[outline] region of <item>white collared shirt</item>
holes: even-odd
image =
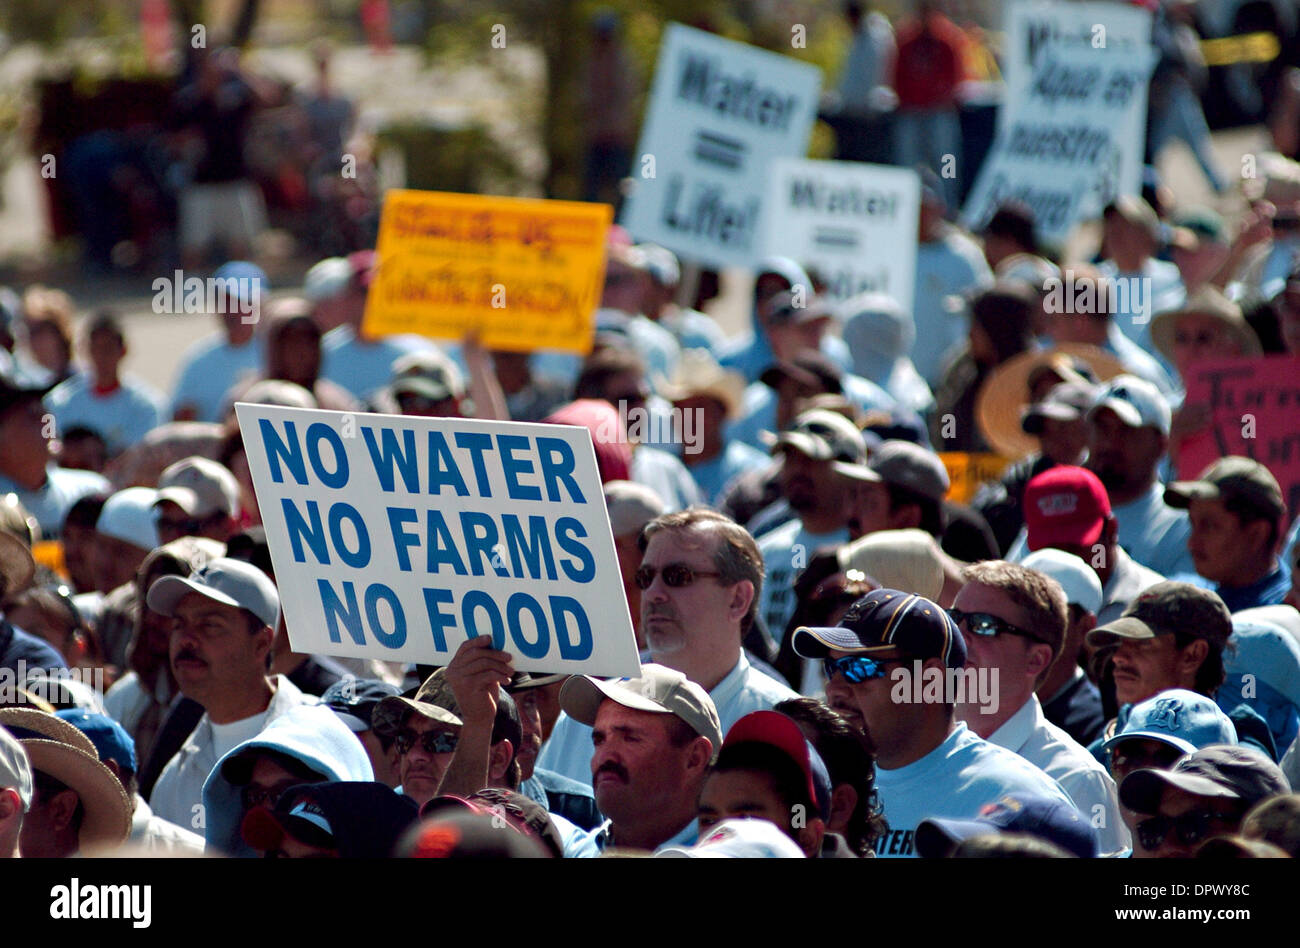
[[[1102,765],[1064,730],[1047,720],[1036,695],[1031,695],[1018,711],[988,738],[990,742],[1016,753],[1051,776],[1070,797],[1082,816],[1097,829],[1100,855],[1114,855],[1131,847],[1130,834],[1121,817],[1115,783]]]

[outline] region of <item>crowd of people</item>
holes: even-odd
[[[1296,857],[1300,844],[1300,522],[1274,472],[1255,458],[1223,455],[1192,479],[1174,476],[1180,446],[1210,425],[1209,408],[1188,398],[1187,382],[1203,359],[1294,352],[1300,345],[1300,163],[1267,155],[1237,220],[1179,202],[1159,181],[1106,207],[1095,258],[1058,259],[1038,241],[1032,209],[1008,202],[977,235],[958,227],[935,169],[924,168],[913,310],[876,293],[833,304],[813,267],[782,257],[757,264],[749,330],[729,335],[705,311],[719,284],[614,226],[590,355],[489,350],[476,338],[370,337],[362,322],[378,259],[371,250],[320,260],[293,291],[275,290],[256,262],[230,259],[212,275],[211,332],[179,357],[169,396],[122,372],[129,340],[121,317],[40,285],[0,292],[0,856],[46,857],[122,853],[287,857],[565,858],[633,855],[790,858]],[[459,642],[445,667],[294,652],[234,403],[573,425],[589,428],[642,670],[630,680],[541,673],[483,636]],[[1006,469],[960,504],[941,453],[993,451]],[[215,190],[210,198],[235,214],[237,197]],[[1114,292],[1135,279],[1144,294]]]

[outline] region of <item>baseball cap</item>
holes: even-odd
[[[1098,388],[1084,381],[1063,381],[1053,386],[1041,401],[1025,408],[1021,417],[1021,428],[1026,434],[1037,435],[1042,432],[1044,420],[1073,421],[1085,416],[1098,397]]]
[[[1111,507],[1105,487],[1094,473],[1082,467],[1058,465],[1032,478],[1026,486],[1023,499],[1027,544],[1031,551],[1054,546],[1091,546],[1099,541],[1106,522],[1111,515]]]
[[[515,749],[520,748],[522,741],[522,726],[515,700],[504,688],[498,687],[496,698],[496,711],[490,740],[493,744],[507,739]],[[459,725],[462,721],[460,709],[453,690],[446,676],[446,668],[438,668],[433,671],[423,683],[417,693],[416,701],[443,709],[453,715]]]
[[[1272,622],[1235,613],[1232,617],[1233,629],[1228,647],[1223,655],[1226,676],[1254,675],[1260,684],[1267,684],[1294,705],[1300,706],[1300,644],[1283,628]]]
[[[50,385],[37,385],[24,378],[12,359],[0,358],[0,413],[13,405],[32,399],[40,399],[54,386]]]
[[[440,818],[444,816],[471,813],[497,817],[499,829],[503,823],[525,836],[541,842],[553,857],[563,858],[564,840],[545,807],[519,792],[497,787],[490,787],[479,790],[467,797],[447,794],[432,798],[420,808],[419,815],[426,820]]]
[[[743,716],[732,725],[722,743],[723,750],[744,743],[758,743],[773,747],[795,762],[805,777],[808,799],[815,803],[822,818],[828,818],[832,788],[828,771],[819,753],[806,739],[795,721],[782,713],[768,710],[759,710]]]
[[[130,487],[112,494],[104,503],[95,526],[96,531],[145,550],[151,550],[158,546],[157,515],[154,505],[158,497],[158,490],[146,487]]]
[[[656,858],[804,858],[804,853],[794,841],[772,822],[763,819],[735,818],[719,822],[692,847],[666,847],[654,853]]]
[[[759,380],[770,388],[776,389],[785,378],[791,378],[808,388],[814,388],[834,394],[842,393],[842,368],[818,350],[804,349],[788,360],[780,360],[766,368],[759,376]]]
[[[960,668],[965,664],[966,650],[964,638],[946,611],[931,600],[894,589],[883,588],[874,590],[854,603],[843,615],[837,627],[801,627],[794,630],[793,645],[795,652],[805,658],[824,658],[832,650],[861,655],[923,660],[940,657],[949,668]]]
[[[398,855],[405,858],[468,859],[494,859],[549,858],[550,854],[541,841],[516,830],[507,822],[508,829],[502,826],[500,818],[482,812],[465,810],[441,813],[433,819],[423,820],[407,831],[398,847]]]
[[[768,299],[762,313],[763,319],[767,322],[788,325],[800,324],[817,320],[831,318],[832,314],[828,306],[819,296],[813,295],[804,301],[804,305],[798,305],[793,291],[785,290],[777,293]]]
[[[1080,858],[1096,858],[1099,848],[1096,831],[1075,807],[1056,798],[1021,792],[1008,794],[982,808],[974,820],[965,820],[933,818],[924,820],[917,826],[915,842],[917,853],[923,858],[946,858],[957,844],[967,839],[992,833],[1024,833],[1048,840]]]
[[[244,302],[249,302],[253,294],[267,295],[271,289],[269,281],[261,267],[249,261],[228,261],[214,272],[213,279],[223,281],[223,287],[229,286],[226,281],[237,281],[228,289],[232,296]],[[254,287],[250,293],[248,287]]]
[[[266,851],[278,849],[287,835],[301,842],[324,849],[336,849],[335,831],[327,815],[318,803],[310,798],[291,794],[283,794],[274,809],[263,805],[252,808],[243,819],[241,833],[245,841],[255,849]]]
[[[617,537],[639,531],[649,521],[667,512],[668,507],[658,493],[648,486],[631,481],[615,480],[604,484],[603,488],[613,536]]]
[[[414,712],[432,720],[455,727],[460,727],[463,723],[460,717],[441,703],[446,690],[442,675],[435,679],[431,674],[412,695],[400,695],[383,698],[373,710],[371,716],[372,728],[379,733],[389,735],[396,733],[409,713]]]
[[[383,699],[401,695],[400,689],[390,683],[376,679],[360,679],[350,676],[346,676],[328,687],[320,696],[320,703],[330,708],[355,733],[360,733],[371,729],[374,710]]]
[[[190,517],[205,517],[220,512],[232,517],[237,515],[240,509],[239,486],[234,474],[218,462],[199,456],[192,456],[173,463],[163,470],[159,477],[156,505],[164,501],[176,503]]]
[[[13,788],[20,798],[24,813],[29,809],[33,794],[33,779],[31,767],[26,751],[16,738],[5,727],[0,727],[0,788]]]
[[[839,413],[825,409],[811,409],[797,416],[790,428],[776,436],[774,451],[793,447],[814,460],[831,461],[833,469],[840,473],[878,481],[879,477],[865,468],[866,448],[861,432],[851,421]]]
[[[210,561],[197,569],[187,578],[171,575],[161,577],[149,588],[146,599],[149,608],[163,615],[172,616],[177,605],[184,596],[190,593],[197,593],[222,604],[248,610],[269,627],[275,628],[278,623],[279,599],[274,583],[263,571],[253,564],[224,557]]]
[[[1099,648],[1118,643],[1118,639],[1143,640],[1181,630],[1194,637],[1208,640],[1222,650],[1232,633],[1231,615],[1223,601],[1215,592],[1185,582],[1163,581],[1149,587],[1132,600],[1119,619],[1089,631],[1087,638],[1088,645]]]
[[[1219,459],[1202,471],[1196,480],[1175,482],[1165,487],[1164,502],[1174,508],[1187,509],[1193,499],[1220,499],[1241,503],[1258,512],[1259,516],[1279,520],[1286,514],[1286,508],[1279,484],[1267,467],[1252,459],[1239,456],[1228,456]]]
[[[122,770],[134,773],[137,769],[134,738],[116,721],[106,714],[91,712],[79,707],[56,711],[56,717],[71,724],[89,738],[101,761],[115,761]]]
[[[1042,573],[1057,581],[1066,592],[1067,602],[1095,615],[1099,613],[1104,599],[1102,586],[1096,572],[1085,562],[1077,556],[1058,549],[1047,547],[1032,552],[1021,560],[1021,565]]]
[[[353,268],[346,259],[339,257],[331,257],[319,261],[308,270],[304,278],[302,294],[308,300],[315,303],[330,299],[344,291],[348,287],[353,275]]]
[[[1212,745],[1237,744],[1236,727],[1213,699],[1185,689],[1168,689],[1133,706],[1124,727],[1102,745],[1102,751],[1109,752],[1125,741],[1133,739],[1147,739],[1170,745],[1187,754],[1195,753],[1198,749]]]
[[[674,287],[680,282],[681,276],[680,265],[676,255],[671,251],[659,245],[646,243],[637,245],[643,256],[645,268],[655,283],[662,287]]]
[[[675,714],[700,735],[710,739],[714,759],[722,745],[722,733],[716,706],[706,691],[679,671],[652,663],[641,665],[641,677],[633,679],[624,678],[605,681],[588,676],[571,676],[560,690],[559,701],[561,707],[573,720],[593,727],[600,706],[606,698],[633,710]]]
[[[903,440],[888,440],[881,443],[873,452],[867,465],[886,483],[907,489],[935,501],[942,501],[949,489],[950,482],[946,469],[937,455],[918,444]]]
[[[459,370],[449,357],[438,351],[423,351],[406,354],[393,362],[393,380],[390,386],[390,393],[395,397],[405,394],[415,395],[435,402],[459,397],[465,393],[464,384]]]
[[[1259,750],[1245,745],[1230,745],[1218,744],[1202,748],[1181,759],[1169,770],[1137,770],[1127,776],[1119,787],[1120,800],[1128,809],[1145,814],[1156,813],[1165,787],[1174,787],[1198,796],[1236,799],[1250,805],[1272,796],[1287,794],[1291,788],[1281,769]]]
[[[1089,413],[1090,417],[1102,408],[1111,409],[1127,427],[1154,427],[1166,436],[1170,433],[1171,411],[1166,400],[1152,383],[1132,375],[1125,374],[1113,377],[1102,387]]]

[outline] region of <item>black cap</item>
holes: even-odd
[[[809,388],[818,388],[825,392],[839,395],[842,391],[842,369],[832,360],[817,350],[808,349],[800,352],[789,360],[782,360],[769,367],[761,374],[760,379],[766,386],[776,389],[784,378],[792,378]]]
[[[376,679],[360,679],[347,676],[328,687],[321,696],[320,703],[332,709],[353,732],[358,733],[371,729],[374,708],[385,698],[400,695],[402,690],[387,682]]]
[[[1291,793],[1289,783],[1280,768],[1261,751],[1249,746],[1219,744],[1203,748],[1181,759],[1169,771],[1137,770],[1127,776],[1120,786],[1120,801],[1128,808],[1138,813],[1151,814],[1157,811],[1165,788],[1172,786],[1194,795],[1240,800],[1249,805],[1271,797]]]
[[[1226,645],[1233,629],[1231,615],[1225,603],[1215,592],[1185,582],[1163,581],[1149,587],[1132,600],[1119,619],[1089,631],[1087,638],[1088,644],[1098,648],[1118,644],[1119,639],[1141,640],[1163,635],[1172,635],[1178,629],[1196,638],[1205,639],[1221,651]]]

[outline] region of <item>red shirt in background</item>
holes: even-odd
[[[923,26],[919,21],[911,21],[899,29],[893,83],[901,109],[931,109],[950,108],[956,106],[956,89],[964,79],[963,60],[966,39],[964,33],[946,17],[934,13]]]

